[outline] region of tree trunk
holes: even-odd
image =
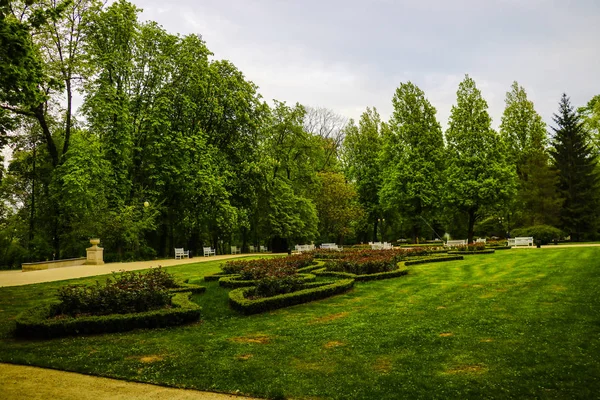
[[[474,226],[476,219],[476,213],[474,209],[470,209],[468,213],[469,217],[468,222],[468,242],[469,244],[473,243],[474,230]]]

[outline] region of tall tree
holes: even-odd
[[[448,206],[465,214],[468,219],[467,229],[469,242],[473,241],[473,230],[475,222],[490,212],[496,210],[514,194],[515,168],[506,162],[500,138],[491,128],[491,119],[487,111],[488,107],[473,79],[467,75],[459,85],[457,93],[457,103],[452,108],[446,133],[448,166],[446,174],[446,201]]]
[[[558,170],[559,180],[558,189],[563,201],[560,213],[561,228],[566,232],[570,233],[572,240],[578,241],[593,233],[596,226],[598,215],[598,190],[599,176],[597,170],[597,160],[593,153],[588,135],[584,128],[581,118],[574,110],[567,95],[563,94],[559,103],[559,112],[552,117],[557,127],[552,127],[554,133],[551,152],[554,167]]]
[[[512,224],[525,226],[542,224],[555,225],[557,221],[559,199],[555,190],[557,177],[556,172],[551,169],[547,147],[548,142],[545,124],[540,116],[535,110],[533,102],[529,100],[523,87],[514,82],[510,91],[506,93],[505,107],[500,128],[500,132],[507,151],[507,161],[515,166],[517,174],[517,183],[518,191],[517,195],[504,211],[509,221],[512,220]]]
[[[380,116],[375,108],[367,108],[360,118],[358,127],[351,119],[345,129],[344,152],[345,174],[349,180],[355,184],[359,202],[367,214],[367,220],[372,228],[372,235],[367,231],[363,232],[362,241],[370,240],[377,241],[378,220],[382,215],[379,199],[379,192],[382,182],[382,173],[380,165],[380,155],[382,144],[382,124]]]
[[[436,110],[426,98],[424,92],[410,81],[399,85],[392,101],[394,110],[385,135],[383,148],[384,178],[381,193],[382,203],[389,209],[396,209],[411,228],[413,240],[417,240],[421,235],[421,226],[425,219],[432,220],[435,210],[439,209],[443,182],[444,158],[444,143],[441,127],[436,118]]]

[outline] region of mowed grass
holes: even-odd
[[[226,290],[211,282],[206,293],[194,298],[203,307],[203,322],[188,326],[166,329],[38,341],[17,340],[11,336],[12,320],[21,310],[48,302],[62,282],[0,289],[0,361],[35,365],[144,382],[214,391],[235,392],[265,397],[359,399],[448,398],[597,398],[600,391],[600,247],[500,251],[491,255],[466,256],[466,260],[414,266],[406,277],[358,284],[350,293],[319,301],[249,317],[241,316],[228,308]],[[168,268],[170,272],[182,277],[193,277],[218,272],[217,262]],[[96,280],[87,278],[78,281],[91,283]]]

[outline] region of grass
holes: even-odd
[[[265,397],[360,399],[435,398],[596,398],[600,389],[600,248],[589,247],[499,252],[452,262],[411,266],[409,275],[397,279],[360,283],[349,293],[319,301],[244,318],[227,307],[227,291],[214,282],[206,283],[207,292],[194,298],[203,308],[203,322],[189,326],[155,330],[140,330],[126,333],[36,341],[15,340],[10,333],[16,313],[51,300],[55,289],[64,283],[51,283],[0,289],[0,361],[35,365],[144,382],[206,390],[242,393]],[[218,262],[212,262],[167,268],[181,278],[211,274],[218,271]],[[76,281],[93,283],[94,277]]]

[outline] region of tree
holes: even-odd
[[[380,116],[375,108],[368,108],[361,116],[358,127],[351,119],[345,129],[344,152],[345,176],[355,185],[359,202],[367,214],[367,221],[372,227],[372,237],[366,229],[362,234],[362,241],[368,241],[371,236],[373,241],[377,241],[378,220],[381,216],[381,209],[379,199],[379,192],[382,182],[382,173],[379,159],[382,143],[382,124]]]
[[[468,219],[467,229],[469,242],[473,241],[473,230],[475,222],[489,212],[500,207],[513,195],[515,174],[514,169],[505,159],[500,138],[491,128],[491,119],[487,111],[487,103],[482,97],[473,79],[467,75],[459,85],[457,93],[457,103],[452,107],[448,128],[446,132],[448,167],[446,171],[446,202],[448,206],[465,214]]]
[[[440,205],[443,180],[444,160],[444,143],[441,128],[435,116],[436,110],[426,98],[424,92],[411,82],[400,84],[392,100],[394,111],[384,136],[383,157],[384,177],[381,192],[381,199],[386,208],[399,211],[401,218],[408,222],[412,232],[413,239],[418,242],[422,221],[426,218],[430,220]]]
[[[555,191],[557,175],[551,168],[547,151],[547,135],[544,122],[539,114],[535,110],[533,102],[529,100],[523,87],[514,82],[511,87],[511,91],[507,92],[505,101],[506,105],[502,118],[500,132],[507,151],[507,161],[515,166],[517,177],[517,195],[504,211],[515,225],[528,226],[545,224],[554,226],[557,222],[559,200]]]
[[[305,107],[306,112],[303,123],[303,127],[305,131],[320,139],[322,143],[323,153],[322,160],[316,166],[317,171],[331,170],[334,169],[338,161],[340,149],[343,143],[344,137],[344,129],[348,121],[346,118],[329,109],[321,107]]]
[[[578,109],[579,114],[583,120],[585,129],[589,132],[596,156],[600,155],[600,95],[596,95],[585,106]]]
[[[574,110],[567,95],[563,94],[559,103],[559,112],[552,117],[557,127],[552,127],[554,134],[552,142],[553,147],[550,151],[554,166],[558,172],[559,179],[558,190],[563,201],[560,213],[561,228],[566,232],[570,233],[572,240],[579,241],[585,236],[593,233],[598,216],[598,186],[599,178],[597,170],[597,160],[593,153],[589,138],[579,115]]]
[[[362,210],[357,201],[357,194],[352,184],[346,182],[344,175],[340,173],[326,172],[322,172],[317,175],[320,183],[320,187],[316,201],[316,205],[319,221],[319,227],[321,239],[328,242],[331,240],[339,244],[343,244],[344,238],[351,234],[353,229],[353,222],[361,218]]]

